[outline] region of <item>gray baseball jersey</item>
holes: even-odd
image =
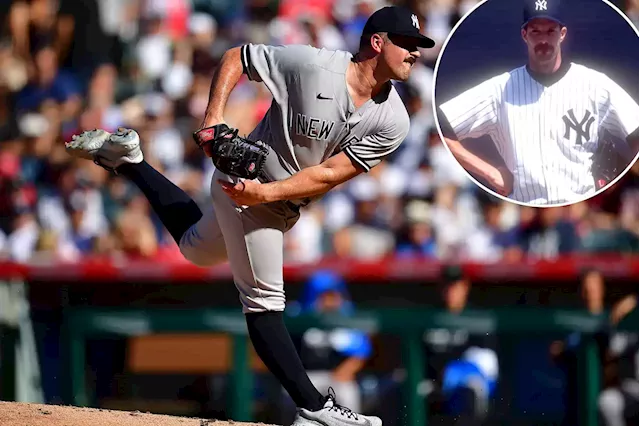
[[[264,141],[270,148],[262,181],[282,180],[305,168],[317,165],[342,150],[367,172],[398,147],[408,132],[409,118],[406,109],[394,87],[389,83],[387,90],[357,109],[353,106],[346,84],[346,71],[352,55],[341,51],[331,51],[300,45],[282,46],[250,45],[241,48],[244,71],[251,80],[264,82],[273,95],[273,102],[266,115],[249,137]],[[285,305],[283,270],[283,257],[284,233],[293,227],[299,217],[298,209],[284,203],[261,204],[245,208],[239,207],[221,190],[217,180],[236,181],[216,170],[211,185],[212,205],[207,207],[202,218],[183,235],[179,248],[187,259],[201,266],[210,266],[228,259],[244,312],[283,311]],[[297,204],[305,204],[312,200],[292,200]]]
[[[628,94],[606,75],[576,63],[571,63],[565,75],[553,84],[545,86],[536,80],[524,66],[489,79],[440,106],[459,140],[490,135],[507,166],[514,176],[514,189],[510,199],[537,205],[557,204],[578,201],[595,193],[596,188],[591,169],[599,138],[605,130],[622,140],[638,128],[638,105]]]
[[[273,46],[258,44],[248,44],[242,47],[241,54],[244,71],[251,81],[262,81],[269,89],[273,97],[273,102],[266,115],[249,137],[266,143],[271,149],[264,168],[264,175],[267,180],[282,180],[307,167],[319,164],[337,152],[343,151],[367,172],[384,158],[397,149],[409,131],[409,117],[405,106],[391,82],[378,96],[356,109],[349,95],[346,82],[346,70],[353,56],[349,52],[319,49],[306,45]]]

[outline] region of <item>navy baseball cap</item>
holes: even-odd
[[[435,46],[435,41],[420,33],[420,26],[418,16],[409,9],[404,7],[396,6],[388,6],[379,9],[370,16],[365,24],[362,32],[363,36],[381,32],[385,32],[392,35],[404,36],[414,38],[418,40],[417,47],[430,48]]]
[[[551,20],[556,22],[562,26],[566,26],[562,18],[562,10],[563,0],[524,0],[523,21],[521,28],[524,28],[532,19],[542,18]]]

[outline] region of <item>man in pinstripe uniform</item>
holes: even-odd
[[[284,324],[285,296],[283,278],[283,236],[298,220],[300,208],[317,199],[334,187],[374,167],[399,146],[409,130],[409,114],[390,80],[406,81],[420,54],[418,48],[434,47],[435,42],[420,33],[419,18],[407,9],[387,6],[375,12],[365,25],[358,54],[301,46],[275,46],[249,44],[226,51],[213,79],[209,101],[201,129],[222,123],[226,101],[243,74],[253,81],[265,83],[274,98],[271,107],[248,139],[262,141],[270,148],[262,175],[254,181],[234,178],[216,170],[211,186],[212,203],[203,211],[183,192],[144,161],[137,133],[129,128],[110,134],[103,130],[93,130],[75,137],[66,147],[70,154],[91,160],[132,180],[143,192],[187,259],[199,266],[211,266],[228,260],[239,292],[251,341],[260,358],[286,389],[298,407],[296,426],[380,426],[383,422],[378,417],[360,415],[338,404],[332,392],[326,397],[312,386]]]
[[[555,205],[580,201],[596,193],[599,188],[593,175],[594,155],[605,138],[611,142],[628,163],[636,156],[638,143],[638,105],[628,94],[606,75],[579,64],[563,60],[561,45],[568,31],[560,16],[561,0],[525,0],[524,19],[521,29],[521,35],[528,49],[528,64],[485,81],[439,106],[438,120],[446,143],[453,155],[466,170],[483,179],[498,193],[520,202],[535,205]],[[504,162],[503,166],[495,167],[467,150],[459,141],[469,138],[476,138],[487,135],[492,138]]]

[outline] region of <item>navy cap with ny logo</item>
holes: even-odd
[[[522,27],[523,29],[531,20],[541,18],[548,19],[556,22],[562,26],[565,26],[562,15],[563,0],[524,0],[523,20]]]
[[[418,47],[427,48],[435,47],[435,42],[431,39],[420,33],[420,23],[417,15],[407,8],[398,6],[388,6],[379,9],[370,16],[367,21],[362,32],[363,36],[381,32],[385,32],[389,34],[394,35],[416,38]]]

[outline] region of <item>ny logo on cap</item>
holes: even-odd
[[[415,28],[420,29],[419,22],[418,18],[416,14],[411,14],[412,24]]]
[[[538,11],[547,10],[547,1],[545,0],[536,0],[535,5],[535,10]]]

